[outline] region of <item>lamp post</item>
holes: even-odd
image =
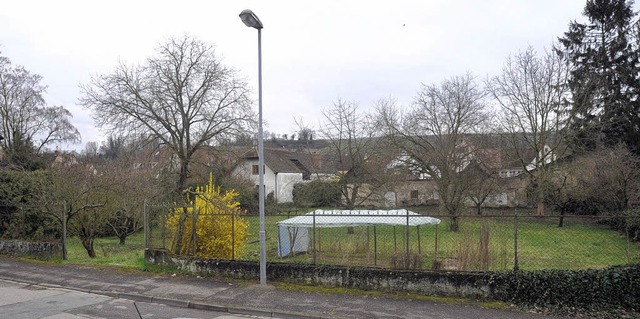
[[[246,26],[254,28],[258,30],[258,57],[259,105],[258,150],[259,165],[258,169],[259,175],[259,211],[260,227],[259,231],[260,253],[260,285],[266,285],[266,246],[265,223],[265,207],[264,162],[263,135],[262,104],[262,73],[261,50],[261,31],[263,25],[257,16],[250,10],[247,9],[242,11],[239,15],[241,19]]]

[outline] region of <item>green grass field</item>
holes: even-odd
[[[438,228],[436,253],[436,230],[434,226],[409,227],[408,232],[404,226],[375,226],[375,235],[373,227],[356,227],[353,234],[348,234],[346,228],[318,228],[316,232],[315,262],[321,264],[338,264],[352,266],[404,267],[406,263],[408,237],[409,261],[412,268],[417,261],[417,268],[430,269],[435,259],[443,261],[445,267],[461,270],[505,270],[514,268],[515,257],[514,221],[512,217],[499,217],[482,219],[472,216],[461,219],[459,232],[451,232],[448,228],[448,221],[444,218]],[[567,218],[564,227],[557,227],[557,218],[535,218],[519,217],[518,222],[518,264],[520,269],[534,270],[541,269],[575,269],[600,268],[640,261],[640,244],[628,242],[623,235],[591,220]],[[277,235],[276,222],[288,218],[284,216],[267,216],[265,220],[267,239],[267,260],[311,263],[315,261],[312,251],[292,257],[277,258]],[[257,260],[259,253],[258,233],[259,221],[257,217],[246,217],[250,220],[249,238],[242,259]],[[481,245],[481,227],[484,223],[486,244]],[[310,231],[310,241],[313,242],[313,235]]]
[[[277,257],[277,222],[289,218],[286,216],[266,216],[265,220],[267,239],[267,261],[313,263],[324,264],[335,264],[349,266],[367,266],[397,268],[407,268],[407,256],[409,261],[408,268],[431,269],[436,259],[440,269],[465,270],[506,270],[514,268],[516,243],[513,217],[478,218],[474,216],[461,218],[459,232],[449,232],[447,217],[443,218],[437,230],[437,244],[436,246],[436,226],[426,225],[419,228],[399,226],[354,227],[352,235],[348,233],[346,228],[318,228],[316,232],[315,254],[311,251],[284,258]],[[616,265],[640,262],[640,244],[628,242],[623,234],[613,231],[591,219],[566,218],[565,227],[559,228],[555,217],[542,218],[518,217],[518,268],[526,270],[549,269],[575,269],[600,268]],[[98,257],[91,261],[77,238],[70,238],[68,248],[69,262],[144,268],[143,251],[143,234],[140,232],[128,238],[125,246],[119,245],[117,238],[101,238],[96,240],[95,247]],[[238,259],[259,260],[259,219],[255,216],[247,216],[249,223],[249,234],[244,248]],[[159,229],[154,229],[153,247],[163,247]],[[310,242],[313,243],[313,234],[310,230]]]
[[[93,259],[89,258],[86,251],[78,238],[72,237],[68,239],[67,252],[68,262],[79,264],[94,264],[109,266],[115,266],[129,268],[144,269],[144,236],[142,231],[128,237],[125,245],[120,245],[118,239],[114,237],[99,238],[95,241],[94,246],[97,257]]]

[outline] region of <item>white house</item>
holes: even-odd
[[[293,189],[295,184],[301,183],[315,179],[334,176],[329,168],[323,170],[322,159],[321,154],[312,154],[305,152],[295,152],[277,149],[268,149],[264,148],[264,161],[265,165],[264,170],[265,196],[269,196],[273,193],[274,200],[279,203],[293,202]],[[257,187],[259,184],[259,176],[258,167],[259,163],[257,153],[254,149],[244,155],[242,161],[234,169],[232,174],[252,180]]]

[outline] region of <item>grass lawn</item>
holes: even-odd
[[[409,250],[409,268],[431,269],[436,259],[442,268],[464,270],[508,270],[514,268],[515,254],[514,217],[479,218],[470,216],[460,219],[460,230],[452,233],[448,228],[448,220],[445,216],[437,229],[437,247],[436,242],[436,226],[424,225],[419,228],[399,226],[354,227],[352,234],[348,234],[347,228],[317,228],[315,262],[319,264],[336,264],[348,266],[364,266],[404,268],[407,260],[407,243]],[[557,227],[557,217],[538,218],[530,217],[518,217],[518,268],[526,270],[549,269],[575,269],[600,268],[616,265],[640,262],[640,244],[628,242],[623,235],[589,219],[566,218],[565,227]],[[143,248],[143,231],[128,237],[126,245],[119,245],[118,238],[98,238],[95,243],[97,258],[91,260],[77,238],[69,238],[68,261],[80,264],[85,263],[122,266],[144,269]],[[267,261],[314,263],[313,250],[284,258],[277,257],[277,222],[288,218],[288,216],[265,216],[267,256]],[[259,218],[255,216],[245,216],[249,223],[248,238],[238,260],[259,260]],[[159,230],[154,229],[153,247],[162,247]],[[315,236],[310,231],[310,244]],[[169,246],[170,239],[164,243]]]
[[[86,251],[77,237],[72,237],[68,239],[67,252],[68,262],[79,264],[97,264],[102,265],[141,269],[145,269],[144,260],[144,233],[141,231],[128,237],[125,245],[119,245],[119,238],[111,237],[99,238],[95,240],[94,245],[97,257],[93,259],[89,258]]]
[[[557,227],[557,218],[536,218],[518,217],[518,256],[519,268],[527,270],[548,269],[575,269],[600,268],[640,261],[640,244],[628,243],[622,234],[589,220],[566,218],[565,227]],[[321,264],[331,264],[391,267],[405,265],[408,238],[410,268],[417,262],[419,268],[430,269],[436,256],[436,230],[434,226],[424,225],[419,230],[414,226],[407,229],[403,226],[376,226],[374,235],[374,227],[355,227],[353,234],[348,234],[346,228],[317,228],[315,262]],[[482,219],[473,216],[461,219],[459,232],[449,232],[447,219],[443,218],[437,232],[437,258],[452,268],[471,270],[504,270],[513,269],[515,259],[514,220],[511,216]],[[314,263],[313,251],[286,258],[277,257],[277,233],[276,222],[288,218],[284,216],[265,216],[267,259],[273,261]],[[240,259],[259,260],[259,218],[249,215],[249,239]],[[483,226],[485,230],[485,244],[480,244]],[[310,243],[314,236],[310,230]]]

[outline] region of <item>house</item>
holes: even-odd
[[[334,176],[332,169],[327,165],[328,161],[323,161],[323,156],[317,153],[301,152],[297,152],[281,149],[276,149],[264,148],[264,173],[265,193],[267,197],[272,196],[275,201],[279,203],[293,202],[293,189],[295,184],[302,183],[316,179],[324,179]],[[233,169],[232,174],[238,177],[249,179],[258,187],[259,183],[259,161],[256,149],[253,149],[245,153],[239,164]]]
[[[471,206],[482,205],[482,207],[518,207],[528,204],[527,191],[529,180],[524,172],[536,172],[538,165],[535,158],[541,158],[546,165],[556,161],[557,157],[550,147],[545,145],[543,153],[538,156],[529,149],[523,147],[516,151],[508,143],[504,143],[500,136],[480,135],[465,136],[461,144],[461,156],[456,162],[455,171],[465,179],[464,191],[468,194],[464,205]],[[380,189],[380,193],[369,197],[366,206],[381,207],[400,207],[437,204],[441,200],[437,184],[433,176],[423,170],[417,163],[425,161],[419,161],[401,151],[389,163],[386,168],[388,174],[394,171],[402,171],[405,177],[398,182]],[[520,157],[530,159],[524,167],[520,161]],[[439,174],[438,168],[433,167],[429,173]]]

